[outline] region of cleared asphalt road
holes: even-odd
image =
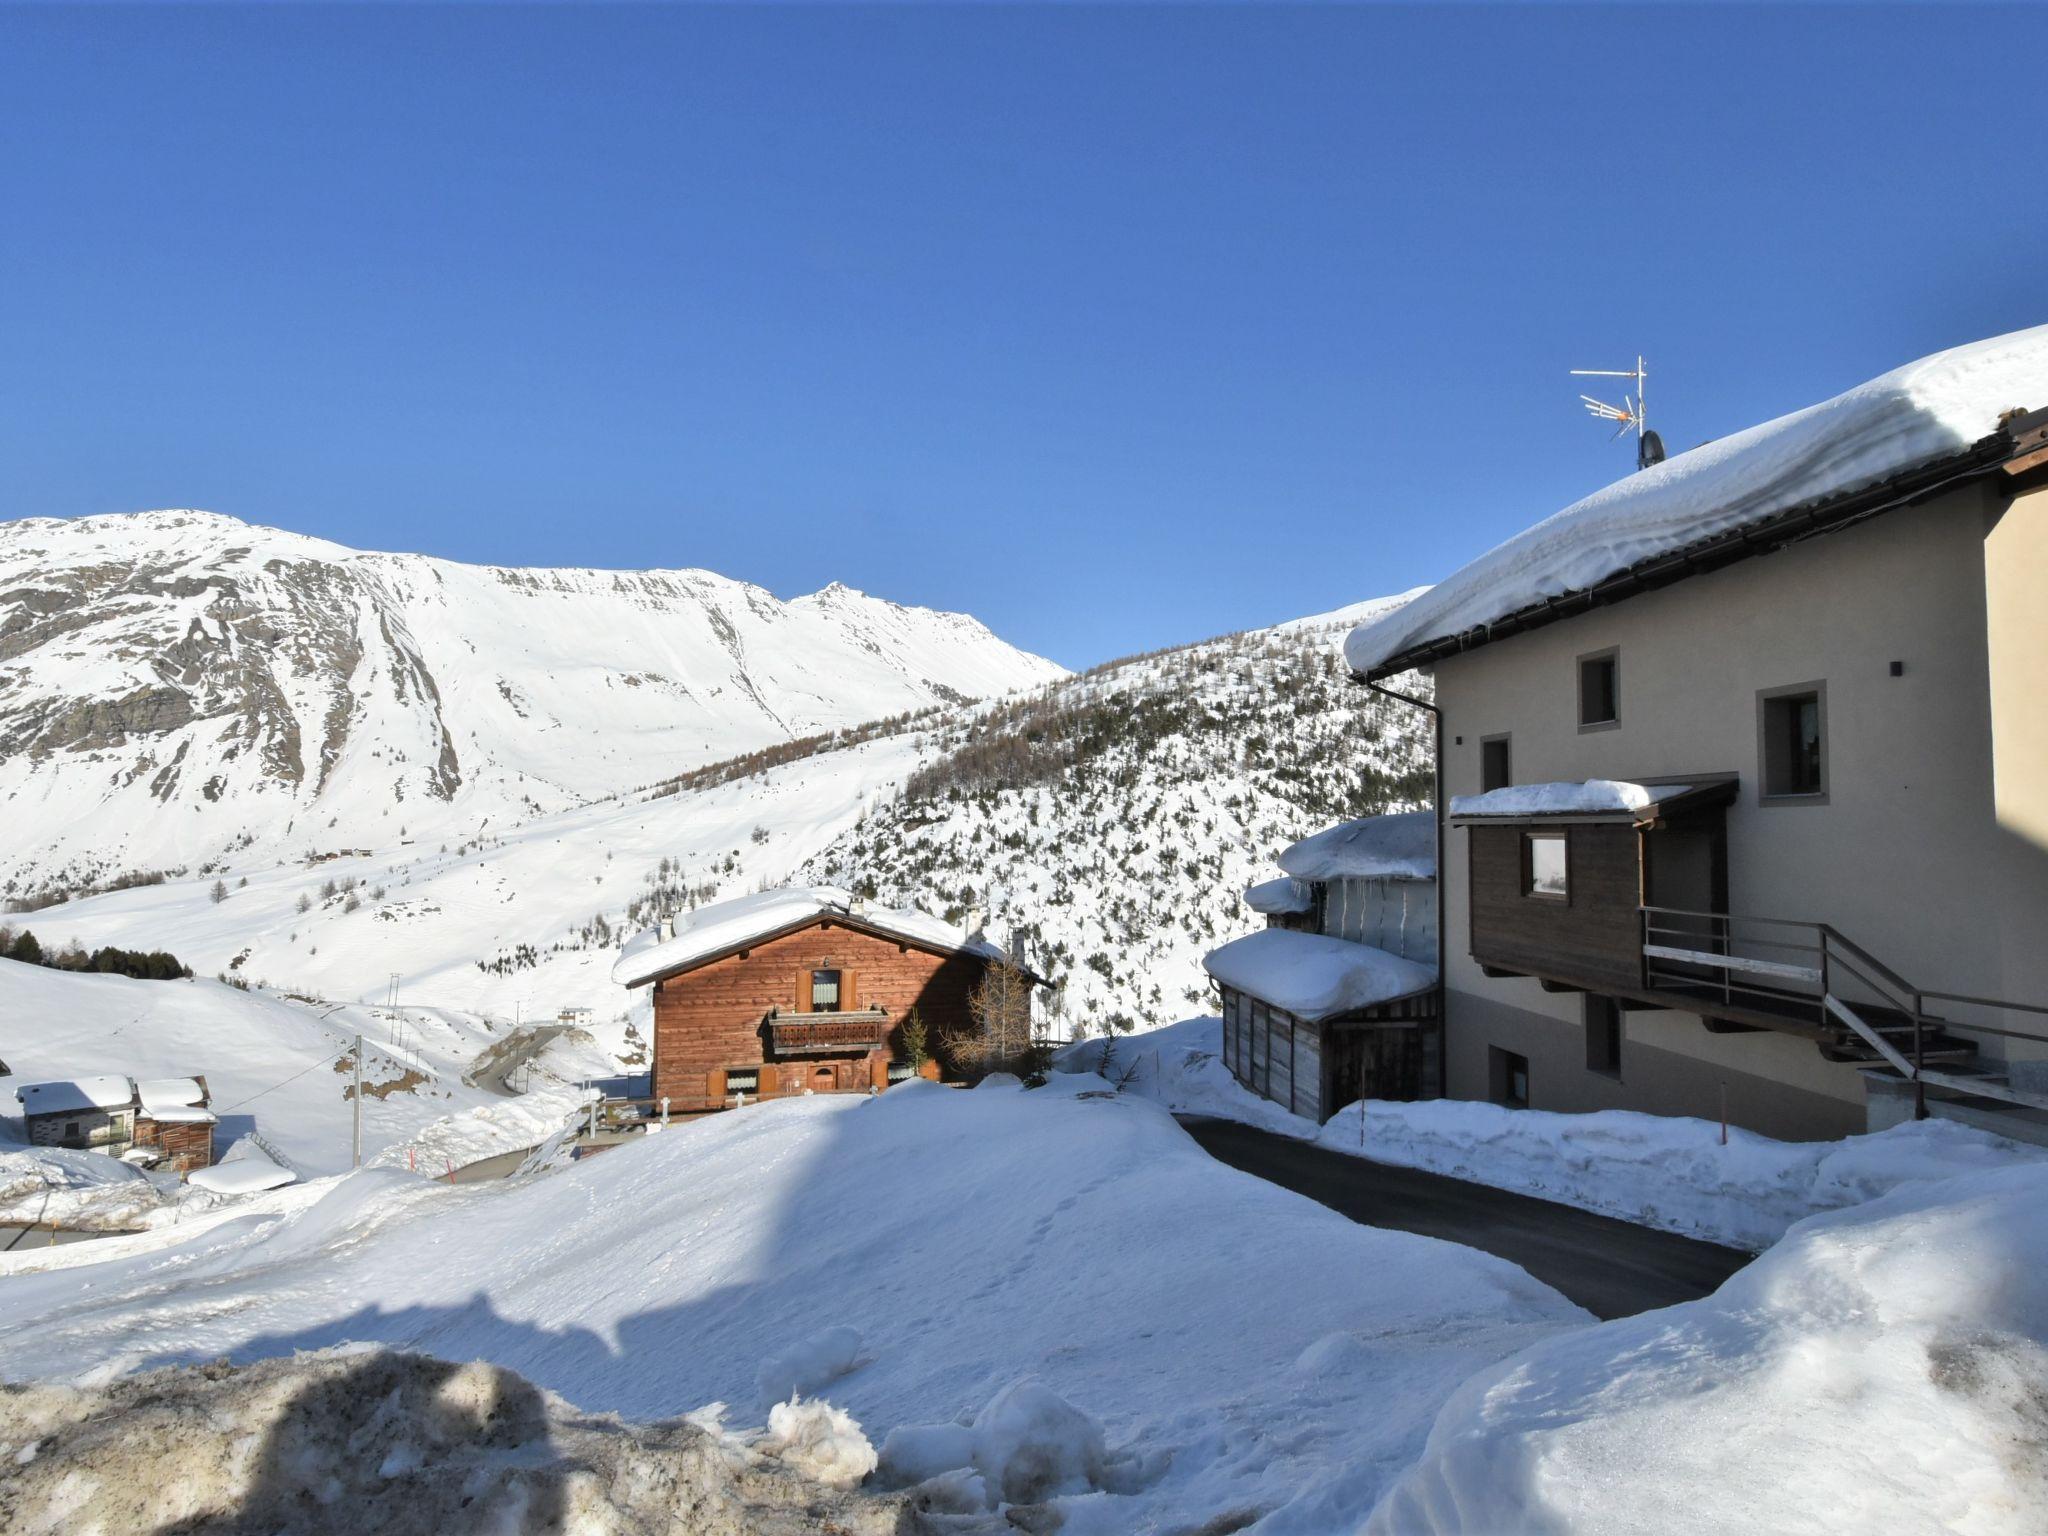
[[[1483,1249],[1517,1264],[1602,1319],[1625,1316],[1707,1295],[1752,1258],[1749,1254],[1522,1195],[1426,1172],[1369,1161],[1225,1120],[1185,1115],[1180,1120],[1197,1142],[1220,1161],[1307,1196],[1361,1223],[1433,1236]]]

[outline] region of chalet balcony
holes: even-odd
[[[878,1006],[852,1011],[791,1012],[777,1009],[768,1019],[772,1048],[776,1056],[863,1053],[885,1046],[892,1023],[886,1011]]]

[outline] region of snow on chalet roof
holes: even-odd
[[[987,939],[965,935],[960,927],[919,911],[860,904],[844,889],[822,886],[780,888],[706,905],[675,919],[673,937],[662,938],[658,927],[645,930],[626,943],[612,971],[613,982],[636,987],[674,970],[744,947],[749,942],[801,924],[822,914],[844,917],[922,946],[999,958],[1005,953]]]
[[[1289,875],[1306,880],[1358,878],[1434,879],[1436,861],[1434,816],[1427,810],[1364,818],[1340,824],[1297,842],[1279,854],[1278,863]]]
[[[1221,984],[1249,994],[1306,1021],[1314,1022],[1428,990],[1436,983],[1435,969],[1360,943],[1292,930],[1267,929],[1227,943],[1204,956],[1204,969]]]
[[[1486,626],[1546,599],[1586,589],[1639,563],[1760,522],[1820,498],[1856,491],[1970,447],[1997,431],[2001,416],[2010,410],[2048,408],[2048,325],[1944,351],[1899,368],[1829,400],[1693,449],[1610,485],[1513,537],[1403,607],[1353,630],[1345,644],[1346,661],[1363,674],[1422,646]]]
[[[1246,904],[1255,912],[1265,915],[1285,915],[1305,913],[1313,909],[1313,897],[1307,886],[1294,878],[1283,877],[1251,885],[1244,893]]]
[[[162,1123],[214,1123],[217,1118],[206,1106],[208,1098],[207,1090],[194,1077],[142,1080],[137,1085],[142,1115]]]
[[[81,1112],[96,1109],[119,1109],[128,1107],[135,1102],[135,1088],[130,1079],[121,1075],[96,1075],[76,1079],[24,1084],[17,1087],[15,1093],[26,1115]]]
[[[1482,794],[1452,797],[1451,814],[1455,817],[1523,818],[1546,815],[1585,815],[1630,813],[1690,792],[1690,785],[1659,784],[1652,787],[1630,782],[1597,779],[1580,782],[1572,781],[1509,786]]]

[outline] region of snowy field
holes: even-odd
[[[355,1340],[503,1364],[584,1409],[658,1418],[724,1402],[733,1426],[759,1425],[792,1388],[849,1411],[878,1453],[885,1482],[939,1475],[983,1500],[1008,1480],[1012,1502],[1050,1500],[1073,1535],[1179,1529],[1257,1515],[1261,1532],[1323,1533],[1356,1528],[1388,1483],[1419,1454],[1433,1414],[1472,1373],[1587,1321],[1583,1313],[1512,1265],[1454,1244],[1366,1228],[1208,1159],[1158,1107],[1072,1076],[1041,1092],[906,1085],[875,1100],[822,1097],[773,1103],[660,1134],[543,1177],[481,1186],[445,1186],[376,1170],[276,1194],[191,1239],[164,1232],[108,1241],[121,1253],[85,1266],[72,1248],[0,1259],[0,1354],[9,1378],[62,1379],[228,1356],[245,1361]]]
[[[1570,1115],[1459,1100],[1354,1103],[1318,1127],[1241,1087],[1221,1062],[1221,1021],[1207,1016],[1118,1040],[1112,1048],[1110,1073],[1125,1089],[1180,1112],[1228,1118],[1368,1159],[1445,1174],[1752,1251],[1762,1251],[1807,1216],[1871,1200],[1904,1184],[2015,1166],[2048,1167],[2048,1152],[1949,1121],[1931,1120],[1840,1141],[1783,1142],[1735,1128],[1696,1119],[1615,1111]],[[1103,1042],[1087,1040],[1066,1049],[1059,1059],[1070,1070],[1100,1065]]]

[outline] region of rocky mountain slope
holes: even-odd
[[[907,711],[1049,682],[1064,670],[1003,643],[972,617],[899,606],[837,585],[792,601],[706,571],[514,570],[368,552],[198,511],[0,523],[0,808],[14,832],[0,851],[0,896],[99,883],[126,871],[202,869],[245,850],[268,859],[460,837],[576,807],[741,752]]]
[[[1339,819],[1427,802],[1425,721],[1350,684],[1337,650],[1349,626],[1384,602],[1112,664],[1001,700],[942,707],[745,756],[588,803],[435,840],[378,836],[386,817],[330,830],[341,855],[313,860],[252,848],[228,853],[218,874],[113,891],[17,917],[45,941],[165,947],[199,970],[340,1000],[401,999],[509,1020],[584,1006],[613,1021],[635,1001],[608,979],[618,944],[659,913],[794,880],[828,880],[960,922],[976,916],[1063,984],[1053,1006],[1061,1033],[1176,1019],[1203,999],[1202,951],[1255,925],[1239,896],[1285,843]]]

